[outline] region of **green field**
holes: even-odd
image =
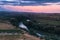
[[[44,36],[42,37],[42,39],[46,39],[46,40],[60,40],[60,14],[59,13],[47,14],[47,13],[26,13],[26,12],[23,12],[23,13],[21,12],[21,14],[18,13],[17,12],[5,12],[5,15],[4,12],[1,12],[1,14],[0,14],[0,32],[4,31],[4,32],[7,31],[7,32],[10,31],[10,32],[17,32],[17,31],[21,31],[21,30],[18,30],[19,28],[16,28],[16,26],[18,24],[19,21],[23,21],[26,25],[31,26],[31,28],[32,30],[40,31],[40,32],[44,32],[42,34],[44,34]],[[7,37],[12,39],[7,39],[7,40],[19,40],[17,38],[20,38],[17,36],[15,37],[15,35],[10,36],[8,35],[8,36],[6,36]],[[30,25],[28,25],[29,24],[29,22],[26,22],[27,18],[30,19],[31,21],[30,21]],[[2,37],[3,40],[3,36],[0,36],[0,39],[1,39],[1,37]],[[8,13],[10,13],[9,15]],[[26,34],[27,32],[25,32]],[[1,15],[3,15],[1,16]],[[34,27],[36,27],[34,28]],[[10,29],[8,30],[8,29]],[[5,36],[4,37],[5,38]],[[13,38],[15,38],[13,39]],[[17,14],[16,13],[17,13]],[[11,20],[12,20],[12,21]],[[39,29],[40,28],[40,29]],[[2,30],[3,29],[3,30]],[[37,30],[36,30],[37,29]],[[13,30],[14,30],[14,31]],[[24,32],[24,31],[23,31]],[[30,34],[29,34],[30,35]],[[24,36],[23,36],[24,37]],[[28,37],[27,37],[28,38]],[[16,39],[15,39],[16,38]]]

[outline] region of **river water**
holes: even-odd
[[[52,37],[53,39],[51,40],[55,40],[55,39],[60,40],[59,37],[60,39],[60,37],[57,36],[57,35],[45,32],[40,32],[42,31],[37,32],[33,32],[36,30],[32,30],[32,32],[30,32],[34,34],[33,35],[40,37],[46,37],[44,38],[50,40]],[[24,24],[23,22],[20,22],[19,25],[20,28],[25,29],[28,31],[30,31],[30,29],[27,29],[29,28],[25,25]],[[25,20],[28,21],[32,21],[30,20]],[[32,27],[32,29],[33,29],[33,28]]]
[[[23,22],[21,22],[19,23],[19,27],[23,29],[26,29],[27,31],[30,31],[27,26],[23,24]],[[35,33],[37,36],[41,37],[42,35],[39,33],[36,32]],[[28,19],[27,21],[29,21]],[[32,31],[31,33],[33,33]],[[33,30],[32,30],[33,31]]]

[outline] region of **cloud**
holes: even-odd
[[[15,4],[14,2],[12,3],[10,3],[6,2],[8,3],[0,2],[1,5],[3,3],[5,5],[1,6],[0,11],[3,10],[12,11],[25,12],[40,12],[53,13],[60,13],[60,0],[32,0],[34,1],[30,0],[26,1],[26,0],[25,1],[21,1],[21,2],[18,6],[18,3]],[[14,7],[14,5],[15,5],[15,6]]]
[[[37,6],[38,5],[46,6],[47,5],[57,4],[58,3],[58,5],[60,5],[60,0],[19,0],[19,1],[18,0],[13,0],[13,2],[10,1],[9,2],[5,0],[5,1],[1,2],[2,0],[0,2],[0,5],[4,4],[3,5],[19,5],[19,6],[29,6],[32,5],[32,6],[36,5]],[[20,2],[19,1],[20,1]]]
[[[12,11],[21,12],[38,12],[41,13],[39,12],[48,13],[60,13],[60,5],[53,5],[41,6],[16,6],[6,5],[1,7],[5,8],[4,9]]]
[[[59,1],[60,3],[60,0],[23,0],[26,1],[35,1],[35,4],[33,5],[43,5],[43,6],[48,5],[52,5],[50,4],[46,4],[47,3],[53,3],[51,4],[59,3],[60,5]],[[32,4],[31,3],[31,5],[32,5]],[[44,4],[44,3],[45,3],[45,4]]]
[[[10,1],[4,0],[6,1],[0,1],[0,5],[21,5],[19,6],[24,5],[31,5],[36,3],[36,1],[27,1],[19,0],[21,1],[16,0],[14,1]]]
[[[7,11],[7,10],[1,7],[1,4],[0,6],[0,11]]]
[[[60,0],[23,0],[26,1],[34,1],[45,2],[60,2]]]
[[[21,3],[36,3],[36,1],[21,1]]]
[[[60,5],[60,2],[52,3],[47,3],[49,2],[45,3],[42,3],[42,5]]]

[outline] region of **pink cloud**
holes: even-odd
[[[24,12],[22,11],[27,12],[39,12],[52,13],[60,13],[60,5],[53,5],[41,6],[15,6],[5,5],[2,7],[8,10],[22,12],[20,11]]]

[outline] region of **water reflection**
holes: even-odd
[[[20,28],[25,29],[28,31],[27,25],[26,27],[23,23],[24,22],[20,22],[19,25]]]
[[[30,30],[30,27],[29,30],[27,26],[22,23],[24,22],[20,22],[19,25],[19,27],[28,31],[30,35],[31,34],[32,34],[39,37],[43,36],[39,33],[35,32],[35,30]],[[25,21],[29,21],[31,20],[27,20]],[[32,29],[33,29],[33,28],[32,27]],[[31,33],[31,31],[32,31],[32,32]]]

